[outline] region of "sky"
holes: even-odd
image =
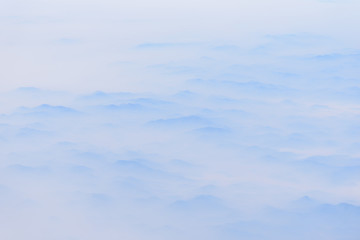
[[[360,236],[360,104],[360,35],[356,28],[360,20],[360,2],[351,0],[279,0],[171,1],[55,0],[51,1],[31,0],[1,1],[0,16],[0,134],[0,238],[12,240],[34,239],[41,240],[119,239],[134,240],[162,239],[257,240],[320,239],[329,240],[358,240]]]

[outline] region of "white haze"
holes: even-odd
[[[2,84],[0,96],[0,239],[75,240],[121,239],[132,240],[164,239],[255,240],[321,239],[328,240],[358,240],[360,236],[360,105],[359,71],[360,67],[359,35],[357,31],[359,3],[355,1],[272,0],[268,1],[197,1],[193,2],[137,1],[130,3],[118,1],[20,1],[4,2],[0,12]]]

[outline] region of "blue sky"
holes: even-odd
[[[76,240],[119,239],[139,240],[148,239],[272,240],[293,239],[357,240],[360,236],[360,171],[359,114],[360,94],[359,75],[360,55],[358,25],[360,3],[356,1],[273,0],[237,1],[131,1],[63,1],[18,0],[3,3],[0,12],[0,61],[1,65],[0,116],[0,238],[13,240],[32,239]]]

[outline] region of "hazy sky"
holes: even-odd
[[[90,0],[14,1],[0,3],[0,62],[1,66],[0,113],[0,238],[10,240],[100,240],[166,240],[200,239],[219,240],[358,240],[360,236],[360,84],[359,80],[360,68],[359,1],[268,0],[240,1],[108,1]]]
[[[2,1],[0,22],[1,36],[0,40],[3,89],[8,90],[21,86],[33,86],[46,88],[78,91],[111,90],[125,90],[138,91],[155,90],[164,86],[172,86],[179,80],[175,75],[171,81],[162,71],[156,71],[150,66],[171,63],[185,65],[200,63],[205,56],[222,61],[224,57],[229,65],[235,64],[252,50],[274,41],[282,54],[292,55],[291,48],[282,45],[295,44],[299,47],[297,55],[316,54],[327,54],[357,51],[360,39],[356,28],[359,18],[360,3],[356,1],[269,0],[241,1],[108,1],[68,1],[64,0],[54,1],[13,1]],[[242,50],[236,54],[215,54],[211,49],[224,45],[237,47]],[[138,47],[144,44],[154,44],[159,48],[162,43],[167,50],[151,50]],[[302,35],[301,39],[291,40],[277,38],[285,35]],[[195,73],[185,77],[199,77]]]

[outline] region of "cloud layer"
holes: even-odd
[[[281,85],[250,81],[242,82],[197,79],[186,82],[187,89],[174,94],[157,95],[150,93],[97,92],[85,95],[46,91],[34,88],[22,88],[1,95],[2,99],[16,99],[19,106],[1,116],[1,180],[2,236],[11,239],[97,239],[101,238],[114,239],[195,239],[199,238],[218,239],[302,239],[307,238],[336,239],[356,239],[359,235],[360,212],[358,192],[360,171],[356,99],[345,98],[347,90],[330,89],[315,96],[312,89],[287,88]]]
[[[27,2],[20,0],[6,4],[1,12],[0,26],[5,35],[0,41],[3,86],[0,95],[0,238],[13,240],[32,239],[48,240],[115,239],[143,240],[147,239],[272,240],[299,239],[358,240],[360,235],[360,165],[359,120],[360,88],[358,79],[360,66],[359,34],[347,26],[359,21],[358,12],[359,3],[354,1],[285,1],[281,0],[244,2],[227,0],[221,4],[214,1],[183,1],[174,5],[163,1],[123,3],[112,1],[58,1],[46,2],[38,0]]]

